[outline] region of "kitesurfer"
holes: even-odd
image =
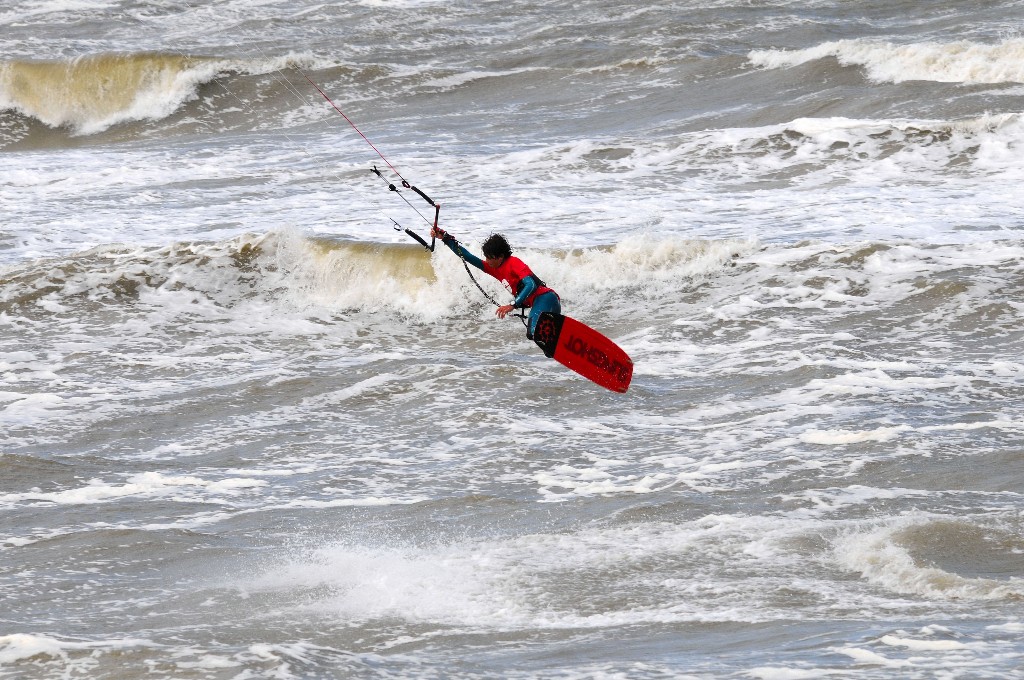
[[[497,306],[496,317],[503,319],[516,308],[531,309],[527,330],[527,337],[532,340],[541,313],[546,312],[561,313],[560,298],[554,290],[544,284],[523,261],[512,255],[512,251],[505,237],[500,234],[492,234],[482,245],[483,260],[470,252],[453,237],[439,227],[434,227],[431,232],[432,237],[441,238],[443,243],[468,263],[504,283],[515,296],[513,303]]]

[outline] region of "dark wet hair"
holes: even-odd
[[[506,258],[511,256],[512,252],[510,246],[502,234],[493,234],[483,243],[482,250],[485,258]]]

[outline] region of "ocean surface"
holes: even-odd
[[[8,0],[0,14],[0,679],[512,678],[607,679],[1024,678],[1024,1],[478,0]],[[447,248],[430,253],[399,229],[426,235],[434,209],[411,190],[388,191],[397,173],[441,204],[440,224],[475,251],[495,231],[561,296],[564,311],[617,341],[636,362],[629,392],[612,394],[542,355],[517,320],[502,320]],[[488,295],[511,300],[496,280],[477,276]]]

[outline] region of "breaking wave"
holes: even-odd
[[[164,119],[179,110],[184,104],[197,98],[201,87],[220,78],[235,75],[265,75],[296,65],[307,67],[328,66],[307,55],[288,55],[255,61],[162,53],[102,54],[57,61],[0,61],[0,111],[13,111],[53,128],[64,128],[79,136],[96,134],[118,124],[133,121]]]
[[[936,599],[989,600],[1024,600],[1024,581],[1014,576],[1007,577],[1002,573],[973,573],[979,564],[1003,566],[1005,574],[1016,574],[1021,549],[1020,536],[1010,528],[981,526],[962,520],[911,518],[897,521],[877,529],[845,536],[835,553],[841,565],[859,573],[871,583],[901,594]]]
[[[431,257],[419,245],[366,243],[307,237],[287,230],[258,235],[246,235],[215,243],[182,243],[161,247],[106,245],[57,260],[45,260],[0,270],[0,315],[25,316],[40,313],[61,313],[78,304],[92,308],[159,301],[161,296],[182,296],[225,309],[253,301],[280,303],[292,309],[390,311],[430,320],[484,301],[467,276],[460,260],[443,248]],[[612,246],[585,249],[524,251],[524,258],[569,298],[593,299],[613,289],[654,298],[677,289],[681,279],[706,275],[730,266],[739,253],[750,251],[756,245],[742,241],[693,241],[682,239],[656,240],[640,236]],[[494,296],[507,295],[496,281],[473,269],[478,282]]]
[[[607,246],[568,249],[521,249],[517,251],[543,279],[557,290],[570,314],[586,319],[600,315],[626,332],[667,309],[677,309],[682,318],[702,317],[709,330],[754,324],[788,313],[820,315],[819,324],[842,318],[851,334],[862,332],[848,317],[855,312],[868,328],[895,316],[931,340],[949,335],[991,342],[1019,333],[1022,245],[1013,241],[955,245],[866,243],[838,245],[824,243],[769,247],[745,240],[697,240],[637,235]],[[69,256],[0,268],[0,326],[47,318],[108,320],[135,319],[147,314],[172,324],[189,319],[259,319],[272,326],[275,320],[306,318],[330,321],[357,314],[365,324],[372,315],[418,326],[468,314],[491,318],[492,308],[468,276],[461,260],[445,249],[430,255],[414,243],[369,243],[306,236],[294,231],[277,231],[209,243],[181,243],[160,247],[107,245]],[[512,297],[493,278],[471,270],[480,286],[498,300]],[[828,432],[808,433],[810,443],[843,443]]]
[[[901,45],[864,39],[849,39],[831,42],[800,50],[755,50],[748,55],[750,62],[757,67],[771,69],[788,68],[830,57],[837,59],[841,65],[863,67],[872,81],[897,83],[914,80],[971,84],[1022,83],[1024,79],[1024,39],[1013,39],[990,45],[964,41],[948,43],[924,43]]]

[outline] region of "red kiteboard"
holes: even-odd
[[[545,312],[540,315],[533,339],[549,358],[553,358],[573,371],[610,390],[621,393],[627,392],[632,377],[633,362],[619,346],[605,336],[586,325],[569,317],[551,312]]]

